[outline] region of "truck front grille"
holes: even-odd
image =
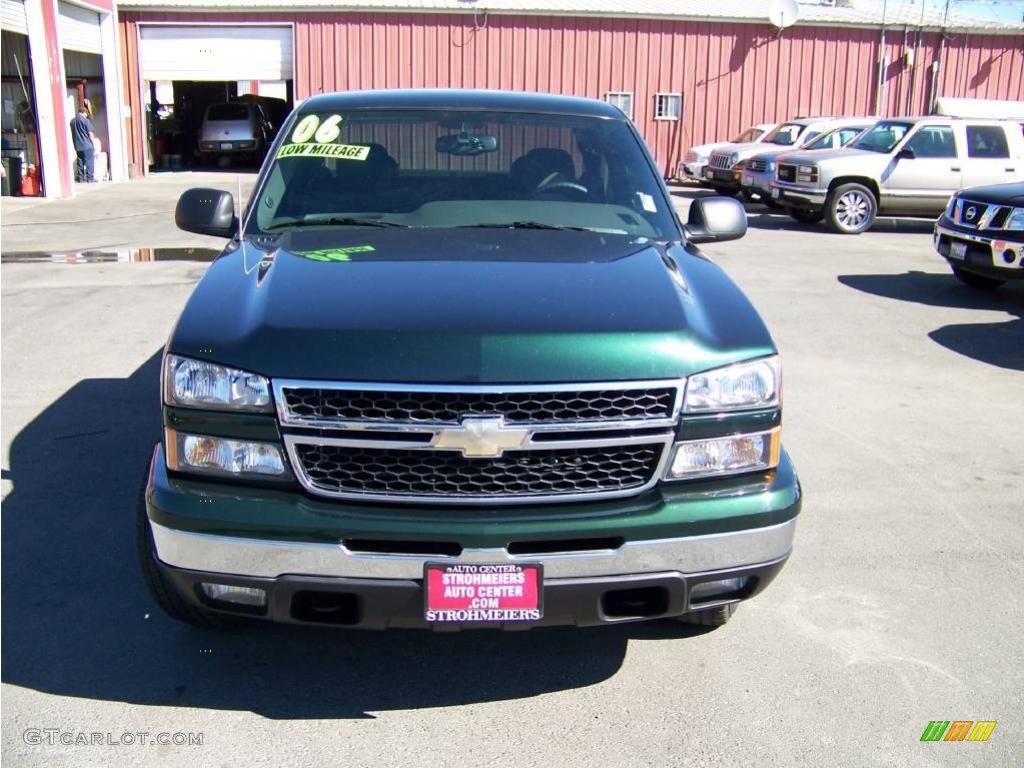
[[[748,170],[756,173],[764,173],[767,169],[768,160],[757,158],[755,158],[748,161],[746,167]]]
[[[663,419],[672,417],[676,394],[675,387],[625,389],[621,390],[469,392],[374,390],[346,390],[312,387],[284,387],[282,391],[287,423],[344,422],[390,422],[444,424],[458,424],[466,415],[501,416],[509,423],[585,422]]]
[[[393,503],[529,503],[633,495],[657,483],[678,423],[684,380],[552,385],[410,385],[274,380],[274,395],[286,449],[296,475],[309,493],[327,497]]]
[[[298,443],[294,452],[303,470],[315,488],[331,494],[413,497],[443,502],[453,498],[486,500],[496,497],[516,497],[527,503],[531,498],[640,489],[649,482],[661,461],[662,445],[652,444],[629,446],[519,451],[509,452],[496,459],[471,459],[450,451],[371,449]]]
[[[713,167],[723,169],[731,168],[730,155],[724,155],[713,153],[710,157],[709,164]]]
[[[1010,214],[1011,207],[981,202],[975,202],[965,198],[957,198],[954,214],[954,221],[962,226],[980,229],[1001,228]]]

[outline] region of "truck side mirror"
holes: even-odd
[[[175,211],[175,225],[185,231],[218,237],[231,238],[237,232],[238,221],[234,214],[234,202],[231,193],[221,190],[209,188],[192,188],[184,192],[179,198]]]
[[[747,230],[747,220],[744,207],[736,199],[717,196],[694,200],[690,207],[686,229],[688,241],[694,244],[732,240],[743,237]]]
[[[908,146],[901,149],[897,155],[897,159],[916,159],[916,153],[914,149]]]

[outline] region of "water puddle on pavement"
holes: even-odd
[[[38,252],[7,252],[0,254],[0,262],[8,263],[88,264],[93,263],[179,261],[211,262],[221,251],[207,248],[123,248],[121,249],[103,249],[72,251]]]

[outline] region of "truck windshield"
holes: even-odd
[[[247,233],[271,232],[299,226],[518,227],[576,229],[657,239],[680,239],[680,233],[658,179],[638,141],[624,121],[581,116],[451,110],[363,110],[346,113],[311,112],[297,115],[286,131],[256,198]]]
[[[780,145],[789,146],[795,143],[806,126],[795,123],[787,123],[781,125],[776,128],[765,138],[765,142]]]
[[[853,149],[866,150],[881,153],[888,153],[903,139],[912,126],[906,123],[884,121],[877,124],[865,133],[854,143],[850,145]]]

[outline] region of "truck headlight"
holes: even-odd
[[[1024,208],[1014,208],[1010,213],[1005,222],[1003,228],[1007,230],[1011,230],[1020,231],[1024,230]]]
[[[164,400],[167,405],[172,405],[215,410],[227,410],[265,412],[271,411],[270,389],[268,380],[262,376],[233,368],[209,362],[167,354],[164,360]]]
[[[811,183],[816,183],[818,180],[818,167],[813,165],[799,165],[797,168],[797,173],[796,177],[798,182]]]
[[[244,477],[285,479],[291,476],[280,446],[274,443],[260,442],[184,433],[171,429],[165,429],[167,466],[171,470],[206,474],[224,477]]]
[[[687,413],[704,413],[778,407],[781,396],[781,372],[778,356],[772,356],[708,371],[690,376],[687,381],[683,409]]]
[[[778,466],[780,450],[780,432],[778,428],[766,432],[681,442],[675,444],[671,461],[665,475],[665,480],[676,480],[737,474],[770,469]]]

